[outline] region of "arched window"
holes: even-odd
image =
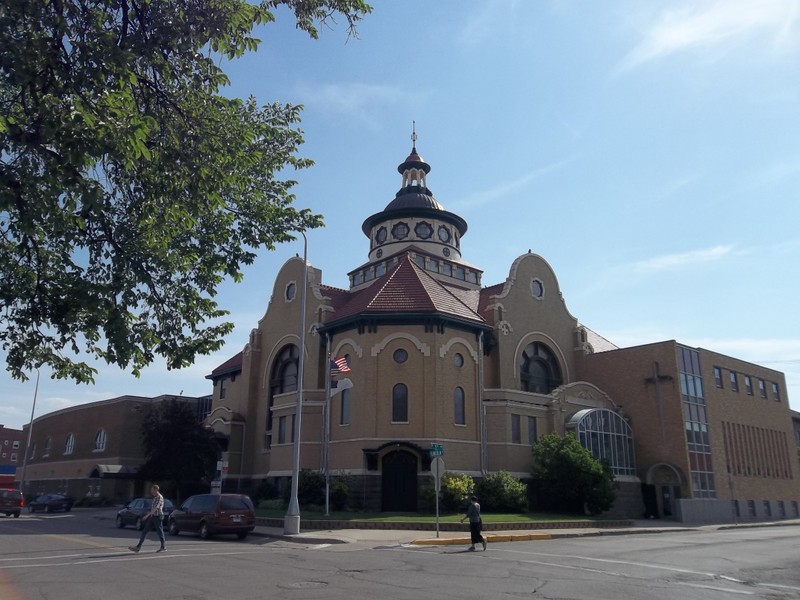
[[[64,451],[64,455],[69,455],[73,453],[74,449],[75,441],[74,435],[71,433],[67,435],[65,442]]]
[[[106,433],[104,429],[101,429],[97,431],[95,438],[93,450],[97,452],[104,451],[106,446]]]
[[[408,422],[408,392],[406,384],[399,383],[394,386],[392,392],[392,422],[397,423],[403,423]]]
[[[51,438],[48,437],[45,442],[44,448],[43,451],[43,457],[46,457],[50,455],[50,453],[52,442]]]
[[[562,384],[561,371],[557,359],[547,346],[539,342],[535,342],[528,345],[522,353],[520,361],[520,384],[523,391],[547,394]]]
[[[466,425],[465,410],[465,396],[463,388],[457,386],[454,391],[454,423],[457,425]]]
[[[275,395],[296,391],[298,384],[297,378],[298,372],[299,352],[297,346],[287,344],[277,356],[273,364],[270,378],[270,382],[264,441],[264,449],[270,449],[272,441],[273,415],[273,410]]]
[[[567,424],[567,429],[573,431],[582,445],[588,449],[596,460],[608,460],[615,475],[636,475],[635,466],[633,436],[630,426],[619,414],[607,409],[584,409],[573,415]]]

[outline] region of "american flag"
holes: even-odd
[[[331,375],[334,376],[340,373],[350,372],[351,370],[348,365],[346,357],[342,356],[332,359],[330,362]]]

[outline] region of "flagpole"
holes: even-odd
[[[323,465],[325,481],[325,516],[330,515],[330,509],[329,460],[330,422],[331,384],[331,363],[330,340],[330,335],[326,333],[326,362],[327,366],[326,377],[326,398],[323,422],[324,431],[323,432]]]

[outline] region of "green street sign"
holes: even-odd
[[[429,451],[429,456],[433,458],[434,457],[439,457],[444,455],[444,450],[443,445],[439,444],[431,444],[431,447]]]

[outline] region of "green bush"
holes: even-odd
[[[322,473],[306,469],[302,469],[299,474],[298,485],[298,501],[301,506],[316,505],[324,507],[325,479]]]
[[[448,514],[462,512],[475,485],[473,478],[463,473],[449,473],[442,474],[439,501],[439,514]],[[423,483],[419,492],[419,504],[420,512],[424,514],[435,513],[435,487],[433,479]]]
[[[350,493],[350,481],[347,476],[341,475],[340,476],[330,477],[329,486],[329,501],[331,510],[338,511],[344,510],[348,505],[348,501]]]
[[[475,492],[479,500],[482,511],[497,512],[527,512],[527,486],[518,479],[506,471],[499,471],[490,474],[477,482]]]
[[[283,499],[277,498],[273,498],[271,499],[266,499],[262,500],[257,504],[258,508],[262,509],[271,510],[286,510],[286,504]]]

